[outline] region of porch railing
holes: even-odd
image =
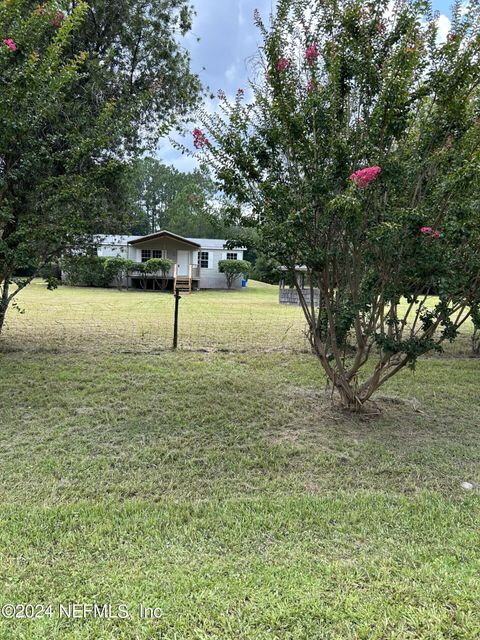
[[[153,272],[146,274],[140,271],[132,271],[128,274],[132,277],[143,277],[158,278],[163,276],[162,271]],[[200,267],[197,265],[190,264],[187,276],[193,279],[200,279]],[[177,263],[174,263],[171,269],[167,272],[166,277],[170,279],[175,279],[178,274],[178,267]]]

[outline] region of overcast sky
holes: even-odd
[[[247,77],[247,61],[256,51],[261,39],[253,22],[253,11],[257,7],[264,18],[268,16],[275,4],[275,0],[193,0],[197,14],[194,20],[192,32],[186,37],[186,45],[191,54],[193,70],[199,74],[202,82],[215,93],[222,88],[228,95],[232,95],[241,87],[245,88]],[[165,140],[159,148],[158,157],[167,164],[172,164],[180,170],[189,171],[195,167],[194,159],[182,155]],[[443,37],[449,30],[450,0],[433,0],[434,9],[441,11],[440,27]]]

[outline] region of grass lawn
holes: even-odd
[[[168,349],[172,346],[174,299],[172,294],[131,290],[125,290],[63,287],[49,293],[44,283],[38,279],[18,296],[20,308],[26,313],[14,312],[10,314],[5,333],[9,348],[74,351],[124,350],[149,352]],[[196,292],[189,296],[183,296],[180,305],[180,346],[186,349],[243,350],[307,350],[307,342],[304,335],[305,325],[301,308],[278,304],[278,287],[253,282],[246,290]]]
[[[380,392],[378,417],[352,416],[333,410],[316,360],[305,352],[298,309],[277,306],[275,289],[260,286],[239,293],[201,293],[182,300],[185,328],[216,326],[207,335],[214,351],[161,351],[161,315],[171,311],[171,297],[157,294],[62,288],[50,294],[39,283],[23,293],[24,315],[12,313],[0,347],[0,603],[52,604],[52,615],[33,620],[0,620],[0,638],[10,639],[321,640],[477,640],[480,636],[480,491],[463,491],[461,482],[479,483],[480,449],[479,360],[455,355],[421,360],[415,373],[404,371]],[[128,606],[129,619],[68,619],[59,615],[58,604],[96,603]],[[263,316],[273,332],[263,353],[255,349],[262,339],[253,331]],[[285,351],[274,351],[282,326],[292,327]],[[156,620],[141,618],[139,606],[158,607]],[[231,353],[217,351],[236,335]],[[144,341],[138,340],[138,327],[147,327]],[[81,323],[91,317],[90,331]]]
[[[3,338],[0,338],[0,348],[25,350],[59,352],[97,352],[101,351],[156,352],[171,348],[173,331],[174,301],[172,294],[131,290],[62,287],[52,292],[47,291],[45,283],[37,279],[18,296],[20,314],[12,309],[9,314]],[[183,296],[180,305],[180,323],[179,346],[187,350],[270,351],[306,352],[310,349],[305,334],[306,326],[301,309],[296,306],[278,304],[278,287],[251,281],[245,290],[195,292],[192,296]],[[466,323],[458,340],[452,345],[446,345],[446,353],[467,356],[470,352],[471,323]],[[431,298],[429,306],[435,304],[436,298]]]

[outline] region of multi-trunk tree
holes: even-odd
[[[258,225],[263,251],[289,269],[308,323],[311,345],[346,408],[360,409],[381,385],[407,365],[413,367],[418,357],[454,339],[472,313],[478,317],[480,289],[480,89],[480,4],[454,5],[451,31],[444,40],[439,35],[438,20],[427,1],[280,0],[269,25],[265,25],[257,11],[254,18],[263,38],[251,81],[251,101],[241,89],[232,103],[221,94],[219,113],[200,112],[201,126],[193,131],[193,144],[211,165],[219,183],[230,197],[235,197],[248,225]],[[303,290],[294,276],[297,266],[306,268],[311,289]],[[318,306],[314,301],[313,288],[320,290]]]
[[[191,9],[187,0],[166,0],[160,3],[141,0],[40,1],[10,0],[0,4],[0,331],[8,308],[18,293],[46,263],[57,258],[71,247],[88,247],[93,232],[116,232],[125,226],[130,185],[128,162],[146,147],[150,147],[185,116],[196,102],[200,88],[198,80],[190,71],[188,53],[182,48],[180,39],[190,28]]]
[[[237,279],[241,278],[248,278],[251,271],[251,262],[244,260],[226,259],[224,260],[220,260],[218,264],[219,272],[224,274],[226,279],[227,287],[230,290]]]

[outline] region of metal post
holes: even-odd
[[[178,325],[179,305],[179,301],[181,298],[179,291],[176,289],[174,294],[175,300],[175,306],[174,325],[173,348],[174,352],[177,348],[178,344]]]

